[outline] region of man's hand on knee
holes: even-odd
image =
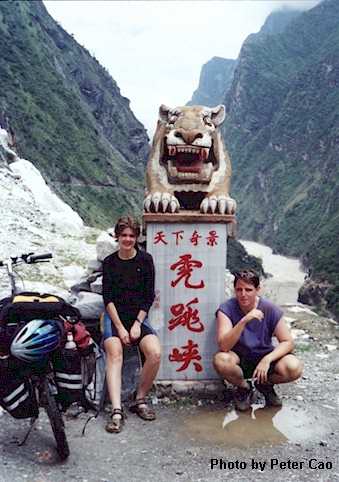
[[[263,357],[258,364],[255,369],[253,373],[253,378],[257,378],[257,382],[260,383],[266,383],[268,380],[268,373],[270,366],[270,362],[269,358],[265,357]]]

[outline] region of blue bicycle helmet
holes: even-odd
[[[61,323],[55,320],[45,320],[35,319],[26,324],[16,335],[11,345],[10,350],[13,356],[14,356],[21,360],[28,362],[36,362],[40,361],[47,356],[59,346],[63,335],[63,329]]]

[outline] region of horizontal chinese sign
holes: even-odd
[[[196,224],[148,223],[147,228],[147,251],[151,253],[154,259],[156,274],[156,298],[149,315],[151,324],[156,330],[160,338],[163,352],[158,380],[189,380],[217,378],[212,361],[217,348],[215,338],[215,314],[216,310],[225,297],[225,277],[227,238],[227,224]]]

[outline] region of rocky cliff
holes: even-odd
[[[319,285],[325,304],[339,317],[339,299],[337,241],[339,237],[339,175],[338,171],[339,93],[339,23],[339,3],[334,0],[326,0],[307,12],[286,11],[273,13],[268,18],[259,33],[250,35],[243,44],[237,63],[231,86],[220,101],[226,104],[228,115],[224,125],[224,137],[231,156],[233,168],[232,191],[239,204],[238,218],[241,237],[265,242],[280,252],[301,257],[311,279],[312,293],[307,289],[302,292],[302,298],[318,304],[318,297],[313,297],[314,285]]]
[[[221,103],[230,87],[233,79],[234,72],[236,65],[236,60],[218,57],[214,57],[202,66],[198,88],[193,94],[192,98],[186,105],[203,105],[213,107]]]
[[[20,1],[8,0],[0,3],[0,49],[1,53],[0,74],[1,79],[0,110],[7,115],[16,134],[17,150],[35,164],[57,193],[75,209],[89,225],[111,225],[114,218],[124,211],[137,212],[140,208],[143,195],[143,182],[145,165],[148,149],[148,138],[144,127],[135,117],[129,107],[129,100],[121,95],[119,88],[108,72],[81,46],[52,19],[41,1]]]
[[[284,8],[279,10],[274,11],[268,16],[260,30],[257,34],[253,34],[249,37],[254,38],[259,38],[266,35],[273,35],[282,33],[291,22],[301,15],[301,11]]]
[[[207,62],[202,67],[200,75],[198,88],[194,92],[192,98],[186,105],[204,105],[212,107],[224,102],[226,96],[232,84],[234,75],[238,60],[236,59],[228,59],[220,57],[214,57]],[[283,32],[289,23],[300,15],[300,12],[296,10],[283,9],[278,11],[272,12],[267,18],[264,24],[258,33],[250,35],[246,41],[255,41],[266,36]]]
[[[337,294],[339,267],[337,252],[337,242],[339,235],[339,178],[338,174],[339,90],[338,80],[339,66],[338,46],[339,38],[339,3],[333,0],[327,0],[291,21],[282,33],[249,38],[242,47],[232,86],[225,98],[229,115],[225,125],[224,136],[232,157],[234,171],[232,191],[239,202],[239,217],[242,236],[264,241],[284,253],[303,256],[313,278],[320,281],[326,280],[331,283],[325,295],[330,308],[339,316],[339,299]]]
[[[40,292],[47,291],[68,298],[67,288],[81,277],[85,271],[88,260],[95,256],[95,240],[99,233],[98,229],[85,227],[80,216],[52,192],[46,184],[37,168],[29,161],[18,157],[9,146],[10,137],[6,131],[0,128],[0,194],[1,244],[0,255],[1,261],[10,256],[17,256],[23,253],[33,253],[40,254],[52,251],[54,258],[53,262],[19,267],[17,280],[19,289],[31,290]],[[5,269],[0,269],[0,299],[10,294],[9,282]]]

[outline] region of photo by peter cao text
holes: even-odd
[[[230,460],[219,458],[210,458],[210,470],[240,470],[249,469],[262,471],[269,470],[276,470],[274,469],[283,470],[289,469],[300,470],[306,469],[323,470],[329,470],[333,469],[334,465],[333,461],[314,458],[310,458],[309,460],[293,460],[289,459],[285,460],[280,460],[277,458],[272,458],[268,460],[257,460],[252,458],[248,461],[240,460]]]

